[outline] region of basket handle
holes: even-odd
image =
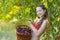
[[[28,20],[26,21],[30,20],[27,18],[23,18],[25,17],[20,18],[21,14],[19,12],[18,17],[19,21],[20,19],[23,20]]]
[[[27,18],[21,18],[21,20],[25,20],[29,21],[29,19]]]

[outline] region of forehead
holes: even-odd
[[[40,10],[44,10],[40,7],[36,7],[36,11]]]

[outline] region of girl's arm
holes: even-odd
[[[34,32],[38,31],[37,30],[33,25],[32,21],[29,21],[30,27],[33,31]]]
[[[37,29],[31,24],[30,23],[30,28],[34,31],[32,32],[37,32]]]
[[[36,36],[37,34],[37,36],[41,36],[41,35],[45,30],[47,26],[48,22],[48,20],[44,20],[41,26],[37,32]]]

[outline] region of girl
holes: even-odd
[[[31,28],[33,32],[32,31],[32,36],[31,40],[41,40],[39,39],[43,32],[45,31],[48,24],[49,23],[48,18],[48,13],[46,7],[43,5],[38,5],[36,8],[36,10],[38,18],[37,17],[34,21],[30,20],[28,21],[30,25],[30,29]]]

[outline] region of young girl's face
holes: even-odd
[[[36,10],[38,17],[42,17],[44,15],[45,11],[45,9],[44,11],[41,7],[37,7]]]

